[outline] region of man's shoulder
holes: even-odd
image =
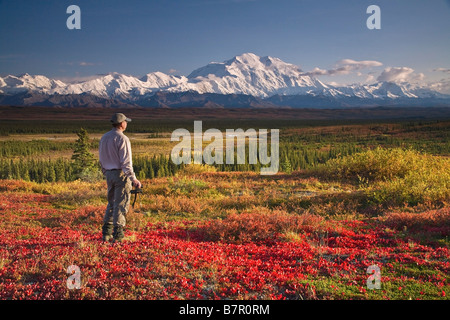
[[[113,129],[109,131],[102,135],[104,136],[101,137],[120,137],[125,136],[118,130]]]
[[[104,134],[101,139],[113,139],[121,141],[129,141],[128,137],[125,135],[119,130],[112,129]]]
[[[112,136],[113,133],[112,130],[111,130],[107,132],[102,135],[101,140],[104,140]]]

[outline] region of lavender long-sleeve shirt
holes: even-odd
[[[117,169],[122,169],[125,175],[131,179],[136,179],[132,164],[132,156],[131,145],[128,137],[123,134],[123,132],[116,128],[114,128],[102,136],[99,145],[99,160],[104,174],[106,170]]]

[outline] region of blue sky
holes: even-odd
[[[376,80],[387,67],[412,79],[431,82],[448,81],[450,66],[450,0],[342,0],[338,1],[310,0],[132,0],[125,1],[115,0],[50,0],[44,1],[0,0],[0,74],[39,74],[67,80],[114,72],[138,76],[155,71],[184,75],[212,61],[223,61],[248,51],[261,56],[272,56],[300,66],[306,72],[314,70],[321,72],[320,79],[326,82],[348,83]],[[70,30],[66,28],[67,7],[74,4],[81,8],[81,30]],[[381,30],[370,30],[366,27],[367,7],[374,4],[381,8]],[[351,72],[325,72],[338,69],[344,59],[355,61],[375,61],[382,64],[350,69]]]

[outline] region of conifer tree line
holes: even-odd
[[[23,157],[39,155],[45,153],[57,151],[73,150],[74,146],[73,142],[61,142],[56,143],[53,141],[41,139],[35,139],[31,141],[9,140],[4,141],[0,141],[0,158]]]
[[[321,163],[324,163],[330,159],[351,154],[362,151],[362,148],[352,144],[340,144],[326,150],[322,150],[312,147],[302,147],[294,148],[295,145],[290,143],[284,143],[279,146],[279,171],[287,173],[290,173],[295,170],[307,169]],[[245,155],[245,164],[237,164],[236,154],[234,164],[226,164],[225,159],[224,159],[223,164],[215,164],[214,166],[220,171],[252,171],[259,172],[262,166],[259,162],[255,164],[250,164],[249,161],[248,152]]]
[[[0,158],[0,179],[21,179],[40,183],[45,182],[66,182],[73,181],[77,179],[88,180],[95,180],[102,179],[101,170],[97,159],[88,157],[90,166],[83,165],[76,156],[71,159],[57,158],[59,159],[45,159],[23,158],[16,160]],[[339,156],[358,152],[359,148],[344,145],[325,151],[321,151],[313,149],[303,149],[293,150],[291,148],[280,146],[280,172],[290,173],[294,170],[309,168],[319,163],[323,163],[332,158]],[[173,176],[182,169],[185,165],[175,165],[169,156],[161,155],[155,156],[133,156],[133,165],[138,179],[150,179],[160,177]],[[214,164],[218,171],[252,171],[259,172],[261,168],[261,163],[249,164],[248,157],[244,164],[226,164]]]
[[[81,168],[71,159],[57,158],[59,159],[22,159],[16,160],[0,159],[0,179],[13,179],[38,182],[38,183],[49,182],[67,182],[79,179],[89,181],[102,179],[101,169],[97,161],[88,169],[85,167]],[[174,164],[169,157],[162,155],[150,157],[134,157],[133,162],[136,174],[141,179],[171,176],[175,175],[181,167]]]
[[[90,151],[94,143],[99,141],[90,142],[87,130],[81,128],[77,134],[78,138],[76,142],[69,145],[65,143],[52,144],[44,140],[33,140],[31,144],[18,141],[7,141],[5,151],[0,152],[0,179],[21,179],[40,183],[47,182],[67,182],[79,179],[89,181],[101,180],[103,177],[98,160]],[[329,159],[350,154],[361,151],[361,148],[351,143],[335,145],[331,148],[319,149],[309,146],[300,146],[289,142],[281,144],[279,149],[280,161],[279,171],[291,174],[292,170],[306,169],[320,163],[324,163]],[[165,177],[174,175],[186,165],[175,165],[169,156],[162,155],[156,156],[133,156],[133,166],[138,179],[150,179],[158,177]],[[251,171],[260,172],[261,164],[250,164],[247,151],[244,164],[237,164],[236,153],[234,164],[226,164],[224,155],[223,164],[213,164],[218,171]],[[47,159],[33,158],[34,154],[41,152],[48,152],[67,149],[69,147],[73,148],[73,153],[71,159],[60,158],[56,159]],[[27,149],[18,159],[11,159],[7,156],[15,155]]]
[[[66,182],[73,181],[77,179],[93,181],[102,179],[101,168],[97,158],[90,152],[92,145],[88,133],[85,129],[81,128],[77,134],[78,138],[74,144],[74,149],[71,159],[58,158],[57,160],[47,159],[49,160],[20,157],[20,160],[6,159],[0,156],[0,179],[13,179],[38,182],[38,183],[49,182]],[[137,176],[141,179],[170,176],[175,175],[179,167],[172,162],[169,157],[162,155],[150,157],[133,157],[133,163]],[[18,149],[8,148],[10,152],[19,150],[24,147],[31,153],[44,149],[49,152],[46,142],[42,140],[37,140],[36,145],[30,149],[30,144],[23,144],[19,145]]]

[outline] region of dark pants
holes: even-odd
[[[106,171],[107,189],[108,187],[107,195],[108,203],[104,217],[104,235],[106,230],[111,230],[118,227],[123,228],[126,224],[126,215],[128,211],[130,202],[130,192],[132,188],[132,182],[125,175],[122,170],[110,170]]]

